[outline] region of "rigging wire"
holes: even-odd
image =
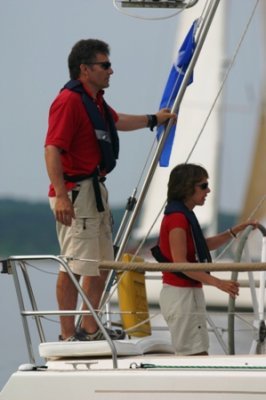
[[[37,267],[37,266],[33,264],[28,262],[29,261],[25,261],[24,263],[25,265],[42,273],[49,275],[56,275],[57,277],[58,273],[56,272],[47,271],[46,268]]]
[[[157,140],[155,135],[154,138],[148,154],[146,158],[146,160],[142,169],[140,173],[140,175],[137,184],[136,189],[137,191],[139,187],[142,180],[143,180],[144,174],[147,168],[149,160],[151,159],[152,155],[153,153],[154,155],[156,144],[157,146]]]

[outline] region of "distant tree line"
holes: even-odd
[[[38,202],[34,202],[11,199],[0,199],[0,258],[12,255],[44,255],[46,254],[59,255],[59,248],[55,230],[55,224],[54,217],[49,206],[48,201]],[[236,219],[233,215],[219,214],[218,223],[219,227],[219,231],[226,229],[234,224]],[[114,236],[118,228],[124,212],[124,208],[112,208],[114,223]]]
[[[32,202],[5,198],[7,199],[0,199],[0,258],[12,255],[40,255],[48,254],[59,255],[59,248],[55,230],[55,225],[54,218],[49,206],[48,202]],[[114,231],[116,231],[124,211],[120,208],[112,209],[114,220]]]

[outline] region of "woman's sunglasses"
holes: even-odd
[[[205,190],[209,188],[209,183],[207,182],[203,182],[205,183],[197,184],[195,185],[199,187],[200,187],[201,190]]]

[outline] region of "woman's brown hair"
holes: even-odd
[[[170,174],[168,185],[167,200],[168,202],[174,200],[184,201],[194,194],[195,189],[195,185],[200,182],[205,178],[208,178],[208,174],[205,168],[199,165],[186,163],[188,164],[180,164],[173,168]]]

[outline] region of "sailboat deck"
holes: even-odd
[[[86,357],[96,357],[111,356],[112,354],[109,344],[106,340],[99,340],[101,341],[81,342],[51,342],[41,343],[39,346],[39,352],[41,357],[48,358]],[[151,353],[168,353],[173,354],[174,350],[170,340],[149,337],[145,337],[140,339],[120,340],[113,341],[118,356],[136,356]]]

